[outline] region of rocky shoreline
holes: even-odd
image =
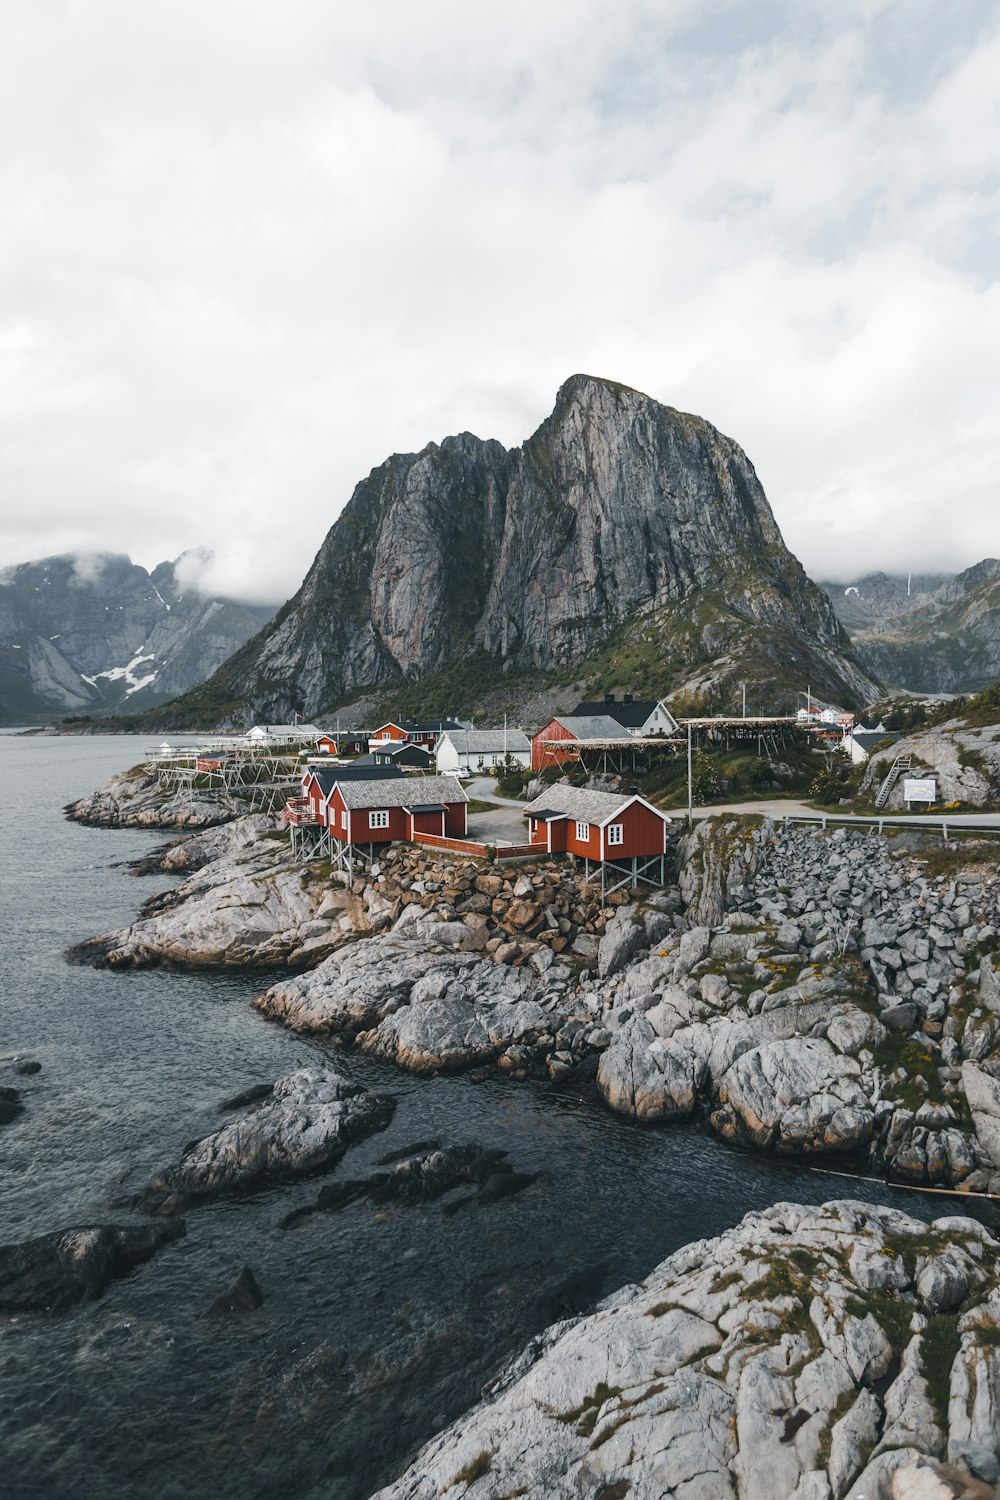
[[[654,1500],[844,1500],[949,1500],[953,1495],[988,1496],[1000,1475],[1000,1247],[975,1219],[945,1216],[928,1226],[896,1211],[841,1200],[816,1209],[785,1203],[752,1215],[721,1237],[685,1246],[640,1283],[620,1289],[585,1316],[558,1323],[534,1340],[485,1390],[483,1402],[422,1448],[411,1466],[374,1500],[432,1500],[442,1494]]]
[[[242,815],[156,850],[135,873],[187,873],[178,887],[149,899],[138,922],[73,949],[73,961],[122,968],[161,964],[291,970],[256,999],[263,1015],[297,1033],[330,1038],[419,1074],[495,1069],[510,1078],[568,1081],[600,1095],[611,1109],[646,1125],[699,1113],[721,1138],[765,1152],[817,1159],[903,1183],[1000,1195],[1000,875],[994,862],[959,849],[933,851],[919,836],[777,828],[761,818],[712,817],[678,840],[671,854],[674,884],[643,895],[620,890],[606,904],[570,864],[542,860],[504,869],[397,845],[353,880],[320,861],[292,861],[286,841],[256,815]],[[450,1490],[494,1497],[522,1494],[801,1500],[936,1500],[983,1493],[1000,1479],[1000,1248],[975,1220],[945,1217],[928,1228],[889,1210],[845,1202],[815,1210],[782,1203],[715,1240],[689,1246],[588,1315],[543,1333],[487,1391],[483,1404],[433,1441],[383,1498],[418,1500]],[[327,1069],[308,1069],[229,1103],[250,1111],[189,1148],[153,1179],[138,1206],[169,1216],[209,1198],[336,1167],[351,1141],[383,1126],[394,1106]],[[335,1182],[282,1223],[358,1200],[419,1202],[466,1188],[489,1199],[531,1184],[480,1146],[421,1142],[369,1178]]]
[[[330,1036],[417,1073],[495,1068],[516,1080],[537,1076],[594,1086],[613,1110],[649,1124],[699,1112],[728,1141],[782,1154],[829,1157],[894,1181],[1000,1194],[1000,985],[990,952],[996,947],[1000,877],[995,867],[951,851],[944,874],[924,875],[925,846],[917,836],[775,827],[761,818],[711,817],[676,842],[671,857],[677,884],[645,894],[616,891],[606,904],[567,862],[540,861],[502,870],[397,844],[353,879],[321,861],[293,861],[284,838],[253,814],[173,843],[150,858],[162,871],[194,871],[176,888],[149,899],[134,925],[78,945],[70,959],[103,967],[175,966],[293,970],[294,976],[271,985],[256,1002],[263,1014],[299,1033]]]
[[[219,789],[165,788],[157,776],[140,765],[112,777],[92,794],[66,805],[64,812],[69,819],[89,826],[113,828],[122,827],[176,829],[201,829],[217,826],[252,811],[251,800],[235,792]]]

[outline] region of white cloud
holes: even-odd
[[[788,540],[815,576],[878,567],[961,567],[998,550],[1000,306],[994,271],[998,212],[1000,18],[995,8],[955,0],[945,20],[930,0],[847,0],[835,7],[711,0],[512,0],[505,8],[400,0],[350,9],[308,1],[133,6],[122,0],[46,6],[9,5],[0,50],[0,193],[0,359],[2,563],[73,549],[128,551],[147,565],[199,544],[213,549],[209,585],[243,597],[281,597],[293,590],[355,483],[387,456],[464,428],[516,444],[548,413],[556,387],[574,370],[609,375],[709,418],[748,449]]]

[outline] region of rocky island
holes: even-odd
[[[480,1405],[423,1448],[410,1468],[376,1500],[431,1500],[443,1494],[646,1500],[863,1500],[933,1500],[992,1495],[1000,1471],[1000,1247],[976,1220],[951,1215],[926,1225],[899,1212],[841,1200],[813,1209],[785,1202],[753,1215],[717,1239],[691,1244],[663,1262],[647,1278],[606,1298],[592,1314],[558,1323],[536,1339],[490,1384]]]

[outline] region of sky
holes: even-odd
[[[814,577],[846,580],[872,570],[956,571],[1000,550],[1000,0],[504,0],[375,0],[361,7],[338,0],[7,0],[0,36],[0,566],[60,552],[124,551],[148,567],[196,546],[215,553],[199,580],[206,589],[270,603],[293,592],[355,484],[384,459],[464,429],[515,446],[548,415],[558,386],[575,371],[616,379],[709,420],[745,447],[788,543]]]

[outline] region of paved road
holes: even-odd
[[[926,825],[940,829],[944,821],[949,829],[960,828],[1000,831],[1000,813],[946,813],[902,815],[891,813],[869,816],[840,812],[820,812],[802,802],[791,799],[772,799],[749,802],[721,804],[694,808],[694,817],[699,818],[725,812],[744,813],[759,813],[778,819],[785,817],[805,817],[813,820],[825,817],[830,821],[883,823],[903,827],[914,825]]]
[[[468,815],[469,836],[484,842],[522,843],[527,839],[527,824],[522,815],[522,803],[496,797],[494,789],[495,783],[491,778],[477,777],[466,788],[470,798],[490,803],[490,811]]]
[[[701,818],[721,813],[759,813],[776,819],[800,817],[816,820],[825,816],[830,821],[883,823],[897,826],[924,825],[939,829],[945,821],[949,830],[961,828],[1000,832],[1000,813],[945,813],[901,815],[897,813],[867,816],[842,812],[823,813],[801,801],[793,799],[764,799],[758,801],[718,804],[693,808],[694,818]],[[515,810],[514,826],[519,832],[498,835],[516,842],[526,826],[520,816],[521,803],[496,798],[494,781],[487,777],[477,777],[467,786],[469,797],[492,803],[499,809]],[[670,809],[671,817],[686,817],[686,809]],[[470,829],[474,820],[470,816]]]

